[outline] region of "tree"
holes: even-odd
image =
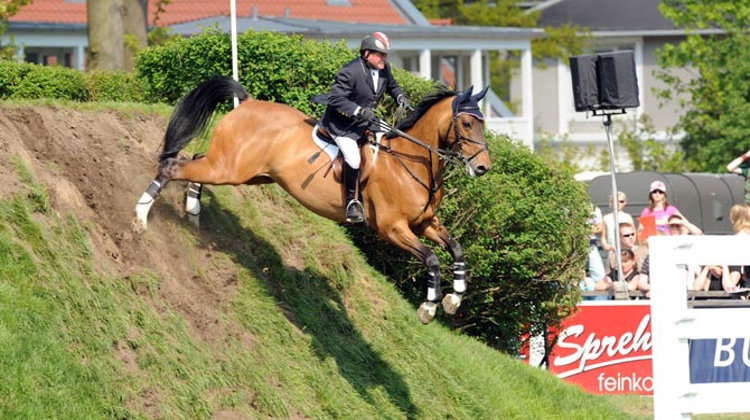
[[[29,4],[33,0],[3,0],[0,4],[0,35],[6,32],[8,20],[19,11],[22,6]],[[0,44],[0,60],[13,58],[15,54],[15,47],[12,45],[2,46]]]
[[[747,134],[750,130],[750,69],[750,36],[747,29],[750,25],[750,3],[730,0],[665,0],[659,8],[665,17],[672,20],[677,26],[688,28],[688,37],[679,44],[667,44],[657,52],[660,69],[654,74],[668,86],[656,92],[665,101],[677,101],[685,112],[674,130],[685,132],[682,146],[688,165],[696,170],[713,172],[722,171],[727,163],[750,147],[750,139]],[[723,33],[706,35],[695,34],[695,29],[719,29]],[[692,77],[680,77],[679,73],[687,70]]]
[[[107,70],[129,70],[133,68],[135,54],[147,45],[148,40],[147,33],[147,0],[88,0],[87,7],[89,50],[89,68]]]

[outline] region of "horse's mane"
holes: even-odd
[[[412,128],[421,117],[435,104],[448,97],[455,96],[456,92],[444,86],[441,86],[434,92],[427,94],[417,106],[414,112],[409,115],[398,123],[395,128],[402,131],[407,131]],[[389,132],[388,137],[396,137],[397,135]]]

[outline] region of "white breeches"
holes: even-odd
[[[360,165],[361,158],[359,148],[357,144],[357,141],[351,138],[341,136],[343,137],[337,137],[334,139],[336,143],[341,151],[343,155],[344,159],[349,166],[354,169],[359,169]]]

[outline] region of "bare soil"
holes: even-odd
[[[21,181],[15,160],[20,160],[32,173],[36,183],[44,185],[49,193],[52,211],[62,215],[72,214],[89,232],[98,271],[127,280],[133,275],[147,270],[160,276],[159,291],[161,300],[180,312],[193,327],[193,335],[209,344],[221,342],[227,335],[219,321],[218,313],[226,308],[235,292],[237,284],[234,271],[213,258],[210,248],[196,257],[205,275],[200,279],[190,267],[185,256],[188,248],[175,225],[187,223],[183,218],[180,182],[167,188],[157,204],[152,209],[148,232],[143,235],[133,233],[132,225],[135,204],[156,173],[157,159],[168,118],[154,115],[126,115],[113,111],[82,111],[44,106],[36,107],[1,107],[0,113],[0,198],[23,192],[30,186]],[[142,411],[155,415],[160,397],[159,389],[143,393]],[[115,343],[113,351],[128,369],[138,369],[127,346]],[[217,418],[238,418],[235,413],[223,411]],[[180,192],[166,193],[168,189]]]

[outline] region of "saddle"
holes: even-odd
[[[374,162],[372,149],[363,146],[376,143],[376,134],[368,129],[363,136],[357,142],[359,149],[361,158],[360,169],[360,185],[363,187],[370,173]],[[325,175],[332,170],[334,176],[334,180],[339,183],[343,183],[344,160],[343,155],[339,150],[335,159],[333,159]],[[337,146],[335,141],[327,131],[322,127],[316,125],[314,135],[325,142],[333,146]]]

